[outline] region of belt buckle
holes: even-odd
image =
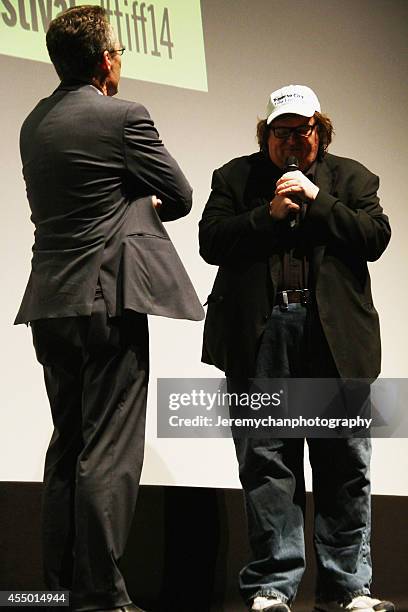
[[[288,311],[289,303],[287,291],[282,291],[281,294],[281,300],[279,300],[279,307],[282,313]]]

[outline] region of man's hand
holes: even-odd
[[[270,203],[269,208],[269,214],[276,220],[282,220],[288,217],[289,214],[292,213],[297,214],[300,210],[300,206],[294,202],[288,197],[284,197],[277,194]]]
[[[152,198],[152,204],[156,211],[159,212],[162,205],[162,201],[161,200],[156,197],[158,196],[153,195]]]
[[[276,183],[276,190],[275,192],[276,196],[290,196],[290,194],[295,194],[310,201],[314,201],[320,189],[299,170],[294,171],[285,173]]]

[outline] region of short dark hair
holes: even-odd
[[[334,134],[334,128],[332,122],[328,116],[316,111],[314,116],[317,126],[319,137],[318,159],[322,159],[325,154]],[[268,142],[271,125],[267,125],[266,118],[257,122],[257,140],[261,151],[266,152],[268,151]]]
[[[68,9],[50,22],[46,37],[47,48],[51,60],[61,80],[66,80],[78,78],[89,80],[94,76],[99,62],[104,51],[112,49],[115,41],[113,31],[109,23],[105,9],[99,6],[84,5]]]

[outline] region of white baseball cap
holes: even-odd
[[[269,124],[277,117],[284,114],[293,114],[311,118],[316,111],[320,112],[321,108],[318,98],[312,89],[306,86],[300,85],[287,85],[271,93],[268,101],[267,110],[267,124]]]

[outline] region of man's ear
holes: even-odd
[[[99,63],[99,68],[101,72],[104,76],[106,76],[110,73],[112,64],[111,57],[108,51],[106,49],[103,53],[103,54]]]

